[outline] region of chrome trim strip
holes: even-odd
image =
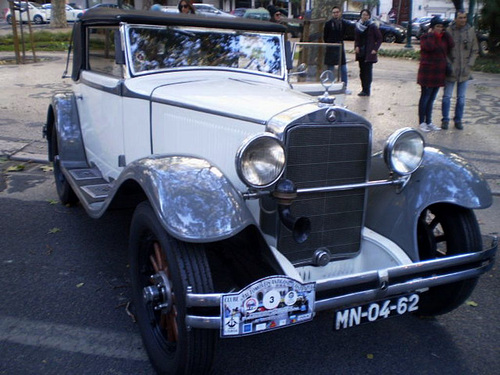
[[[402,185],[407,182],[409,177],[405,176],[396,179],[390,180],[382,180],[370,181],[362,183],[348,184],[332,186],[328,186],[315,188],[307,188],[297,189],[297,194],[323,193],[330,192],[348,190],[352,190],[362,188],[367,188],[379,186],[392,185]],[[242,195],[244,199],[257,199],[266,196],[270,195],[270,192],[266,190],[267,191],[251,191],[243,192]]]
[[[341,290],[346,287],[358,286],[362,288],[364,284],[373,284],[362,290],[337,296],[315,300],[314,311],[319,311],[338,308],[392,297],[397,295],[467,279],[479,276],[492,268],[498,245],[498,239],[494,236],[483,236],[483,242],[489,242],[489,247],[479,252],[466,254],[445,258],[426,261],[347,276],[326,279],[316,282],[316,292]],[[202,294],[186,293],[186,307],[219,307],[223,293]],[[197,316],[192,314],[186,316],[186,323],[189,327],[209,329],[220,329],[221,316]],[[469,265],[470,269],[454,270],[447,269]],[[402,278],[406,280],[397,280]]]

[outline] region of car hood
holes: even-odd
[[[264,80],[245,79],[244,77],[218,76],[214,73],[214,77],[192,77],[188,80],[182,80],[161,84],[156,80],[154,85],[149,79],[142,80],[142,85],[129,83],[128,88],[133,90],[134,86],[141,87],[142,95],[146,95],[156,102],[160,102],[208,112],[236,116],[259,122],[265,123],[277,114],[294,107],[317,102],[315,98],[292,89],[285,82],[268,78]]]

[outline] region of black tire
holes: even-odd
[[[52,131],[51,138],[50,153],[51,151],[51,158],[50,158],[53,162],[53,169],[56,187],[59,198],[62,204],[67,205],[74,205],[79,201],[78,198],[62,172],[61,168],[58,147],[57,132],[54,126]]]
[[[417,231],[420,260],[425,260],[479,251],[482,249],[482,240],[480,230],[475,216],[472,210],[450,205],[438,205],[430,207],[423,212],[419,220]],[[478,277],[431,288],[421,295],[418,314],[425,316],[441,315],[449,312],[461,305],[471,294],[477,282]]]
[[[213,330],[188,329],[185,322],[186,314],[185,291],[190,285],[195,293],[213,293],[212,280],[204,247],[200,244],[192,244],[179,241],[171,237],[163,228],[149,202],[143,202],[136,207],[131,224],[129,252],[133,299],[137,319],[143,342],[153,366],[159,374],[204,374],[209,372],[212,366],[218,332]],[[146,302],[143,296],[144,289],[153,285],[151,277],[160,271],[167,277],[172,296],[169,310],[162,312],[152,308],[165,301]]]
[[[479,40],[479,52],[480,56],[484,57],[488,55],[489,51],[488,41],[486,40]]]
[[[383,40],[386,43],[395,43],[396,41],[396,35],[390,32],[384,35]]]
[[[10,15],[9,14],[6,18],[6,21],[9,22],[7,23],[11,25],[12,23],[12,16]]]
[[[44,22],[43,17],[39,15],[35,15],[33,19],[34,23],[37,24],[43,24]]]

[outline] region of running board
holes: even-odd
[[[92,198],[98,200],[104,199],[107,198],[111,189],[111,184],[105,183],[107,184],[103,184],[91,185],[83,186],[80,188]]]

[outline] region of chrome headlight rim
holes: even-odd
[[[284,172],[286,163],[286,158],[285,147],[279,138],[273,134],[267,133],[262,133],[250,137],[245,140],[239,148],[236,154],[235,163],[238,176],[248,187],[255,189],[265,189],[275,184],[280,179]],[[282,158],[278,172],[276,173],[270,178],[262,183],[258,183],[255,181],[251,180],[245,170],[244,164],[247,154],[261,142],[272,142],[281,149]]]
[[[384,159],[386,164],[391,171],[401,176],[407,176],[412,174],[419,168],[422,163],[425,149],[425,141],[423,137],[419,132],[412,128],[407,127],[405,128],[399,129],[389,136],[384,149]],[[406,163],[399,158],[397,153],[401,148],[401,146],[408,145],[410,141],[415,147],[415,152],[411,155],[414,159],[411,164]],[[401,169],[401,165],[404,165],[405,169]]]

